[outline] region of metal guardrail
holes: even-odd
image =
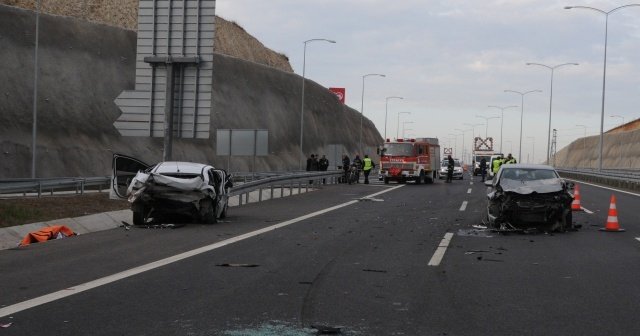
[[[109,187],[111,181],[111,177],[108,176],[104,177],[89,177],[85,178],[77,177],[55,178],[29,179],[8,179],[0,180],[0,195],[13,194],[21,194],[25,196],[28,194],[34,194],[40,197],[45,193],[50,193],[52,196],[55,191],[73,191],[77,194],[83,194],[88,189],[96,189],[100,191]]]
[[[111,181],[111,176],[105,176],[103,177],[89,177],[85,178],[77,177],[50,178],[30,179],[6,179],[0,180],[0,195],[20,195],[25,196],[29,194],[40,197],[44,194],[48,194],[52,195],[56,192],[65,191],[75,192],[77,194],[83,194],[88,189],[101,191],[106,190],[110,187]],[[251,173],[244,172],[232,173],[232,178],[235,185],[232,189],[231,196],[233,196],[259,189],[278,183],[286,183],[331,178],[333,183],[342,173],[342,171],[333,171],[331,172],[257,172]]]
[[[248,203],[250,192],[258,190],[258,202],[262,201],[263,189],[270,188],[270,198],[272,199],[274,195],[274,189],[279,188],[283,189],[288,188],[291,194],[294,188],[298,187],[298,194],[304,188],[308,189],[309,186],[320,185],[323,181],[332,184],[338,183],[338,178],[345,173],[341,170],[334,170],[336,171],[286,173],[281,175],[273,176],[247,182],[233,187],[228,197],[239,196],[239,205],[243,205],[243,198],[245,203]],[[297,187],[293,185],[297,183]]]
[[[616,169],[608,169],[600,171],[589,169],[576,169],[558,168],[556,169],[561,176],[574,179],[582,180],[586,182],[593,182],[615,187],[633,190],[640,190],[640,170]]]

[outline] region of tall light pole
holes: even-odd
[[[363,122],[364,102],[365,82],[365,78],[371,76],[387,77],[383,74],[371,73],[370,74],[366,74],[362,76],[362,85],[361,106],[361,116],[360,121],[359,142],[359,154],[362,154],[362,126]]]
[[[576,125],[576,127],[583,127],[584,131],[583,142],[583,155],[587,154],[586,153],[586,131],[587,127],[584,125]]]
[[[402,137],[404,140],[405,136],[405,125],[407,124],[411,124],[415,123],[412,121],[405,121],[401,124],[403,124],[402,129],[402,133],[403,137]]]
[[[399,139],[399,131],[400,119],[400,115],[403,114],[411,114],[411,112],[398,112],[397,117],[397,124],[396,139]]]
[[[462,153],[461,160],[465,162],[466,162],[465,157],[465,145],[464,147],[465,141],[465,132],[468,131],[473,131],[473,129],[466,129],[468,130],[458,129],[457,128],[453,130],[462,132],[463,141],[462,144]]]
[[[501,110],[501,121],[500,144],[500,153],[504,153],[502,152],[503,132],[504,109],[519,107],[515,105],[501,107],[501,106],[490,105],[489,107],[497,108]]]
[[[385,97],[385,115],[384,134],[384,139],[386,142],[387,136],[387,123],[388,107],[388,103],[390,99],[404,99],[403,97],[395,96]]]
[[[640,6],[640,4],[629,4],[627,5],[619,6],[607,12],[596,8],[585,6],[567,6],[563,8],[568,9],[586,9],[595,11],[605,15],[605,29],[604,52],[603,70],[602,93],[601,116],[599,147],[598,172],[602,170],[602,164],[603,142],[604,135],[603,128],[604,122],[605,100],[607,58],[608,23],[609,14],[610,14],[622,8],[636,6]]]
[[[547,163],[550,159],[550,152],[551,130],[551,118],[552,112],[553,90],[553,86],[554,70],[563,66],[572,65],[576,66],[580,64],[576,63],[566,63],[553,66],[549,66],[544,64],[537,63],[533,63],[529,62],[531,63],[526,63],[526,65],[532,65],[544,67],[551,70],[550,91],[549,115],[548,129],[547,144]]]
[[[521,151],[522,147],[522,136],[523,122],[524,102],[524,96],[531,93],[538,92],[543,92],[540,90],[533,90],[525,92],[521,92],[512,90],[504,90],[504,92],[508,92],[515,93],[521,95],[521,118],[520,137],[519,152],[519,156],[518,160],[522,160],[521,154],[523,153]]]
[[[35,37],[34,60],[34,77],[33,100],[33,107],[32,136],[32,158],[31,177],[35,179],[36,177],[36,170],[37,150],[36,152],[37,144],[37,112],[38,84],[39,60],[38,56],[39,42],[39,32],[40,10],[41,0],[37,0],[36,5],[36,16]]]
[[[484,124],[479,124],[463,123],[463,125],[470,127],[471,127],[472,131],[472,141],[473,145],[472,148],[472,152],[474,151],[475,147],[475,127],[483,125]]]
[[[460,134],[454,134],[450,133],[447,135],[455,137],[454,138],[454,146],[453,157],[457,156],[458,151],[457,150],[457,136],[462,135]]]
[[[535,137],[529,136],[528,135],[527,139],[531,139],[532,143],[532,152],[531,163],[535,163]]]
[[[306,55],[307,43],[319,41],[322,41],[330,43],[336,43],[335,41],[326,39],[319,38],[317,39],[312,39],[304,41],[303,63],[302,86],[301,112],[300,130],[300,154],[299,169],[302,170],[303,168],[303,162],[305,155],[303,149],[303,131],[304,119],[305,83],[306,61]]]
[[[488,120],[492,119],[496,119],[501,117],[495,116],[487,117],[479,115],[476,115],[476,117],[480,118],[485,119],[486,125],[485,134],[485,138],[489,137],[488,136]]]

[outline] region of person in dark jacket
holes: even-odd
[[[323,155],[321,159],[320,159],[318,163],[319,163],[319,170],[322,171],[327,171],[329,164],[329,162],[325,155]]]
[[[357,170],[357,175],[356,173],[357,179],[357,183],[359,183],[360,172],[361,172],[363,165],[363,161],[357,154],[353,161],[353,164],[356,166]]]
[[[482,182],[484,182],[486,177],[487,169],[487,162],[485,158],[482,158],[480,164],[480,171],[482,179]]]
[[[454,168],[455,162],[451,156],[452,155],[448,155],[447,162],[447,174],[446,183],[451,183],[452,181]]]
[[[342,167],[344,174],[344,183],[346,183],[347,182],[348,172],[350,165],[350,158],[345,154],[344,153],[342,160]]]

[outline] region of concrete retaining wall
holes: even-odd
[[[112,153],[117,152],[139,157],[150,164],[162,159],[162,138],[122,138],[112,124],[121,113],[113,101],[121,91],[134,88],[136,34],[132,31],[71,18],[41,14],[40,28],[38,106],[37,177],[84,176],[110,175]],[[224,55],[216,55],[214,59],[214,73],[212,130],[223,128],[247,129],[258,128],[270,130],[269,156],[256,159],[255,170],[297,170],[299,159],[301,76]],[[0,86],[0,178],[29,177],[31,166],[34,32],[35,16],[31,11],[0,5],[0,73],[4,74]],[[360,121],[360,113],[343,105],[326,88],[307,80],[305,102],[304,154],[322,154],[330,144],[339,144],[351,156],[357,151]],[[227,168],[229,158],[216,156],[215,132],[209,140],[178,139],[174,145],[174,159],[209,163]],[[365,118],[363,129],[363,144],[370,148],[382,142],[382,138],[371,121]],[[231,159],[231,171],[249,171],[252,167],[252,157]]]

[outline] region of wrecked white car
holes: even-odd
[[[186,162],[162,162],[150,166],[137,159],[115,153],[113,160],[112,187],[110,191],[111,198],[127,198],[130,203],[133,214],[133,225],[141,225],[146,223],[152,218],[154,222],[181,221],[187,218],[193,221],[209,224],[216,222],[217,218],[223,218],[227,216],[229,190],[232,186],[231,177],[226,171],[205,164]]]
[[[488,228],[498,231],[529,231],[534,230],[546,232],[558,231],[563,232],[574,228],[572,221],[571,205],[573,198],[571,191],[573,184],[565,182],[551,166],[541,165],[509,164],[502,166],[493,180],[484,183],[489,186],[487,211],[485,223]]]

